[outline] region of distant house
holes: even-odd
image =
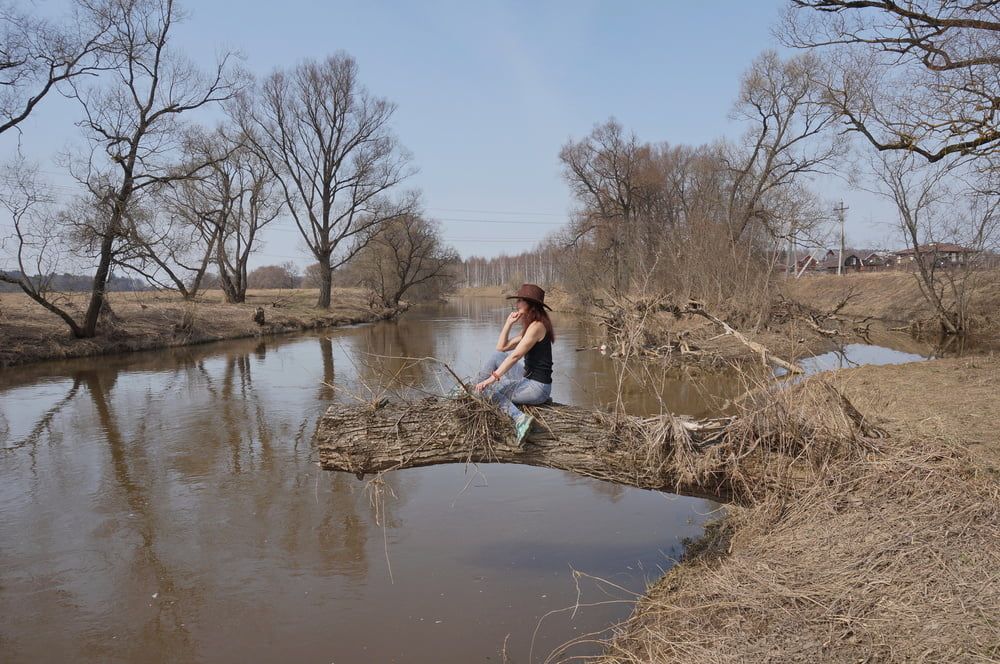
[[[873,249],[861,249],[845,248],[843,255],[843,263],[840,264],[840,251],[836,249],[823,249],[798,254],[795,264],[795,274],[800,275],[808,273],[837,273],[839,264],[841,273],[865,271],[878,271],[893,267],[896,262],[895,256],[891,253]]]
[[[868,251],[862,258],[864,269],[871,270],[885,269],[894,265],[896,261],[893,254],[882,253],[878,251]]]
[[[963,266],[970,262],[973,256],[978,253],[975,249],[952,243],[930,243],[919,246],[915,249],[911,248],[895,252],[896,257],[901,264],[910,264],[914,262],[918,254],[925,256],[925,260],[932,260],[937,265],[943,267],[954,267]]]
[[[824,255],[821,249],[810,252],[806,252],[799,255],[795,263],[795,270],[796,274],[800,274],[806,271],[818,270]]]
[[[831,249],[827,251],[820,264],[820,269],[829,272],[837,273],[839,265],[842,267],[841,272],[852,271],[860,271],[864,266],[862,255],[858,251],[845,249],[843,253],[843,265],[840,264],[840,251]]]

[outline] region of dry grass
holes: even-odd
[[[963,447],[975,457],[976,462],[1000,472],[1000,355],[992,354],[889,366],[866,366],[833,374],[833,381],[847,396],[859,403],[868,402],[867,412],[876,413],[885,420],[883,426],[896,438],[914,438]]]
[[[846,314],[860,317],[869,316],[896,323],[931,320],[936,316],[921,294],[914,274],[908,272],[888,271],[872,273],[853,273],[840,276],[832,275],[810,275],[783,281],[782,286],[787,296],[797,301],[821,310],[832,308],[849,293],[854,294],[842,310]],[[980,327],[991,329],[1000,324],[1000,271],[992,270],[971,275],[970,314],[979,319]]]
[[[970,472],[967,461],[959,452],[899,448],[875,461],[839,465],[835,484],[817,484],[791,501],[771,499],[750,507],[731,509],[726,525],[733,533],[730,554],[720,559],[700,559],[679,566],[660,582],[611,644],[608,661],[622,662],[865,661],[988,661],[1000,655],[997,617],[1000,613],[1000,568],[996,545],[1000,538],[1000,498],[995,480]]]
[[[359,289],[340,289],[335,292],[331,310],[318,310],[314,306],[318,290],[296,290],[259,290],[248,293],[246,304],[226,304],[220,291],[207,291],[194,302],[185,302],[174,294],[157,292],[118,292],[110,294],[110,301],[117,318],[92,339],[73,339],[62,321],[20,293],[0,293],[0,368],[48,359],[79,357],[186,345],[218,340],[278,333],[370,321],[388,315],[388,311],[374,311],[369,308],[365,294]],[[71,311],[81,314],[86,305],[86,294],[73,293],[64,295],[63,301]],[[267,322],[262,326],[252,321],[256,307],[264,307]]]
[[[497,458],[496,449],[501,446],[516,446],[514,429],[509,416],[500,410],[499,406],[489,399],[472,393],[467,393],[451,399],[449,403],[451,415],[466,434],[462,441],[463,449],[468,449],[466,463],[470,463],[474,457],[489,460]]]
[[[835,382],[865,401],[855,416],[848,408],[843,422],[837,408],[823,409],[819,436],[805,432],[813,443],[793,452],[800,435],[788,430],[791,457],[805,459],[792,473],[768,472],[772,480],[729,508],[727,518],[711,532],[715,547],[704,546],[655,585],[630,619],[615,629],[604,662],[921,662],[982,662],[1000,659],[1000,491],[997,471],[955,441],[996,429],[998,358],[977,358],[888,367],[867,367],[834,375]],[[874,445],[856,444],[856,417],[868,426],[877,415],[891,435]],[[941,404],[962,401],[967,405],[928,427],[928,396],[937,394]],[[912,386],[887,403],[869,381],[883,372],[899,376],[892,381],[874,383],[890,392],[906,381]],[[800,394],[802,412],[819,411],[809,395],[823,382],[814,380],[788,394]],[[763,426],[796,421],[797,417],[767,418]],[[777,399],[778,408],[795,407],[796,400]],[[1000,446],[994,433],[989,444],[996,454]],[[748,433],[761,427],[748,421]]]

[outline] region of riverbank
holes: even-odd
[[[909,272],[889,271],[885,272],[851,273],[843,275],[810,275],[781,281],[781,287],[786,296],[800,303],[818,310],[828,311],[841,304],[840,312],[846,316],[861,318],[873,318],[894,325],[925,324],[934,322],[935,312],[922,295],[915,275]],[[1000,338],[1000,271],[988,270],[971,274],[967,285],[969,294],[969,312],[974,332]],[[943,295],[945,302],[951,302],[947,290]],[[930,329],[936,329],[932,323]]]
[[[838,372],[829,377],[868,419],[888,433],[876,452],[830,466],[821,482],[796,493],[777,492],[754,504],[730,506],[726,515],[686,557],[650,588],[630,619],[617,628],[604,662],[867,661],[993,661],[1000,656],[1000,575],[1000,445],[996,433],[1000,408],[1000,357],[993,355],[887,366],[869,366]]]
[[[315,309],[318,291],[314,289],[249,290],[244,304],[227,304],[221,291],[206,291],[195,301],[186,302],[175,294],[163,292],[116,292],[108,295],[115,317],[96,338],[88,339],[73,339],[63,321],[20,293],[0,293],[0,369],[45,360],[74,358],[191,345],[230,339],[265,336],[369,322],[388,318],[397,313],[390,309],[371,309],[363,289],[335,289],[330,310]],[[75,314],[86,306],[86,294],[72,293],[64,295],[67,308]],[[254,320],[258,307],[264,311],[263,324]]]

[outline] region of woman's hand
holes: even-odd
[[[492,376],[491,376],[474,386],[475,391],[480,393],[484,391],[485,388],[494,383],[498,380]]]
[[[507,326],[511,326],[518,321],[521,317],[521,311],[512,311],[507,318],[505,323]]]

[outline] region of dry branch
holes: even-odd
[[[760,343],[751,340],[721,319],[707,312],[700,303],[690,302],[680,313],[696,315],[706,318],[723,329],[726,335],[730,335],[749,348],[755,353],[760,356],[764,364],[772,364],[782,368],[793,374],[800,374],[804,373],[803,369],[796,364],[782,359],[776,356]]]

